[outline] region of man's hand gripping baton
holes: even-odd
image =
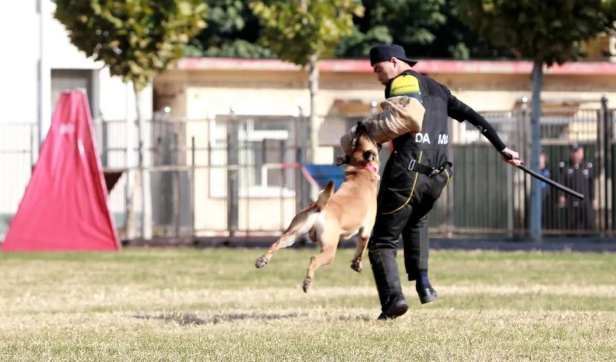
[[[530,175],[550,185],[579,199],[583,200],[585,196],[584,195],[573,190],[567,187],[544,176],[532,170],[522,164],[515,167],[517,167],[525,172]],[[503,156],[508,159],[511,159],[511,155],[504,153],[503,152]]]

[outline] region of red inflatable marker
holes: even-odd
[[[104,176],[97,152],[87,97],[84,92],[73,91],[62,94],[55,111],[50,129],[41,150],[38,162],[35,168],[18,210],[11,222],[5,239],[2,245],[2,251],[110,251],[119,249],[120,245],[113,220],[111,216]]]

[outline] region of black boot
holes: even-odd
[[[421,303],[424,304],[436,301],[438,295],[435,289],[431,286],[427,275],[429,251],[429,241],[427,217],[423,216],[418,221],[412,220],[406,225],[403,236],[404,240],[405,261],[405,265],[409,281],[417,280],[416,289]]]
[[[399,293],[390,297],[387,302],[381,313],[377,319],[380,320],[390,319],[394,319],[406,313],[408,309],[408,305],[403,294]]]
[[[437,291],[430,285],[426,285],[428,286],[417,286],[416,289],[421,303],[423,304],[430,303],[435,301],[438,295]]]
[[[402,293],[401,285],[396,260],[396,249],[371,249],[369,252],[369,258],[371,262],[373,272],[382,308],[382,312],[377,319],[394,319],[406,313],[408,309],[408,305]]]
[[[428,271],[424,269],[419,271],[418,277],[416,279],[416,290],[418,294],[420,300],[422,304],[430,303],[435,301],[438,295],[435,289],[432,287],[428,278]],[[411,277],[409,274],[409,279]]]

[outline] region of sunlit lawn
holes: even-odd
[[[254,260],[263,250],[229,249],[127,249],[118,253],[0,254],[0,359],[8,361],[307,361],[453,361],[541,360],[616,361],[616,254],[604,254],[517,252],[513,253],[445,251],[433,252],[430,260],[432,281],[439,292],[438,302],[421,306],[411,283],[405,282],[404,286],[411,308],[401,319],[383,322],[374,320],[379,312],[378,300],[368,262],[360,275],[349,269],[353,249],[340,249],[333,265],[321,268],[309,293],[302,293],[301,285],[312,249],[279,251],[265,269],[255,270]]]

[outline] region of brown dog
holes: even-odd
[[[275,252],[282,248],[290,246],[301,236],[307,234],[313,242],[318,243],[321,248],[321,254],[311,257],[306,277],[303,284],[303,291],[307,292],[312,283],[316,270],[321,266],[330,264],[334,259],[336,250],[340,239],[347,239],[359,232],[359,239],[355,256],[350,267],[359,273],[362,269],[362,259],[375,222],[377,208],[376,204],[379,178],[378,171],[380,164],[378,158],[378,146],[368,135],[365,129],[360,122],[355,133],[352,152],[343,159],[342,163],[349,163],[345,173],[345,180],[333,196],[334,183],[330,181],[317,200],[301,211],[295,216],[287,229],[282,235],[269,249],[266,253],[257,259],[256,268],[262,268],[267,264]]]

